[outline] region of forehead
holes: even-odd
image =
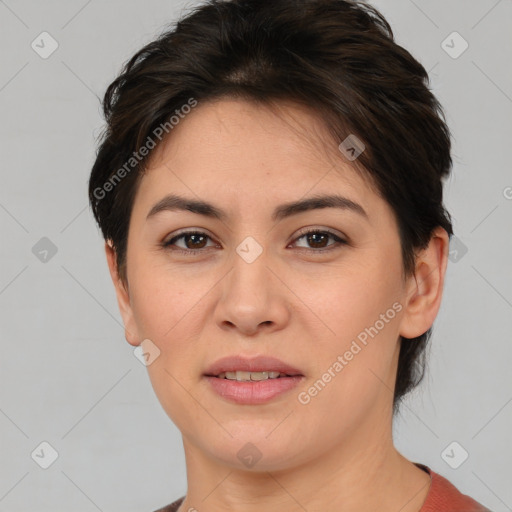
[[[377,199],[366,177],[342,156],[321,118],[311,110],[292,103],[281,102],[273,107],[239,99],[223,99],[218,101],[201,103],[175,125],[169,135],[153,152],[137,194],[139,200],[147,204],[160,198],[165,192],[178,191],[201,198],[216,198],[219,202],[228,201],[237,210],[236,203],[250,204],[260,208],[266,203],[278,201],[287,202],[307,195],[328,193],[336,191],[367,204]]]

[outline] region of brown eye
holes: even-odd
[[[184,232],[170,239],[162,244],[164,248],[168,248],[172,250],[177,250],[183,252],[192,252],[198,250],[204,249],[206,246],[207,240],[211,238],[205,233],[197,231],[190,231],[188,232]],[[183,239],[184,247],[178,245],[176,249],[172,249],[176,242],[181,240]]]
[[[183,232],[162,243],[163,247],[170,250],[192,255],[197,254],[208,248],[207,243],[212,238],[204,232],[196,231],[189,231]],[[314,229],[302,233],[299,237],[295,239],[295,243],[303,238],[308,246],[301,246],[310,252],[315,252],[320,253],[332,250],[347,242],[331,231],[318,229]],[[330,238],[335,243],[329,243]],[[178,245],[177,242],[182,242],[183,245]]]
[[[317,232],[306,235],[305,234],[308,244],[313,244],[312,247],[317,248],[322,248],[326,247],[325,242],[329,243],[328,242],[330,235],[323,233],[315,233]]]
[[[341,244],[346,244],[347,242],[335,234],[327,230],[314,229],[303,233],[296,239],[296,241],[304,239],[308,245],[305,249],[312,249],[312,252],[321,252],[330,250],[337,247]],[[328,243],[329,239],[333,239],[335,242],[331,244]]]

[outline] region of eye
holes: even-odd
[[[175,251],[191,255],[199,253],[205,246],[206,240],[211,238],[206,233],[198,231],[187,231],[181,233],[162,243],[162,247]],[[172,248],[171,246],[175,245],[177,241],[181,240],[183,239],[185,247]]]
[[[204,232],[191,230],[183,232],[165,241],[161,244],[163,248],[189,255],[199,254],[204,248],[208,247],[206,244],[208,240],[212,240],[210,236]],[[332,250],[348,242],[331,231],[324,229],[312,229],[301,232],[299,237],[295,239],[295,243],[303,238],[310,247],[305,247],[307,252],[320,253]],[[175,242],[183,241],[184,247],[177,246]],[[325,245],[329,238],[335,241],[334,243]]]
[[[332,250],[339,246],[347,243],[348,242],[331,231],[324,229],[313,229],[311,230],[303,231],[295,241],[303,239],[313,248],[312,250],[307,247],[308,252],[324,252]],[[333,239],[335,242],[331,244],[325,245],[329,238]]]

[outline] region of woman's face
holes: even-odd
[[[174,127],[167,142],[153,152],[151,164],[137,191],[130,223],[127,253],[128,296],[117,290],[129,343],[143,347],[150,355],[148,371],[154,389],[165,411],[182,432],[185,444],[223,464],[267,470],[284,468],[305,463],[342,445],[355,451],[381,441],[389,426],[400,336],[403,332],[410,281],[403,281],[400,243],[396,221],[390,207],[365,182],[330,140],[318,119],[304,109],[282,103],[279,116],[267,108],[239,100],[227,100],[200,104]],[[217,360],[232,356],[248,360],[261,356],[277,358],[301,376],[243,383],[205,375]],[[203,201],[224,214],[221,219],[202,211],[160,208],[150,216],[153,207],[171,193],[186,201]],[[342,196],[336,207],[283,208],[315,196]],[[279,364],[268,362],[247,368],[275,371]],[[176,237],[186,231],[201,232],[195,236]],[[256,380],[267,375],[252,374]]]

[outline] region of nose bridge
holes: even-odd
[[[232,260],[232,268],[222,284],[223,288],[217,307],[217,320],[221,323],[229,323],[247,332],[253,332],[261,325],[270,323],[279,324],[285,319],[287,309],[271,271],[272,263],[269,259],[269,253],[264,248],[254,237],[248,236],[236,247]]]
[[[252,236],[247,236],[240,243],[236,248],[236,252],[240,259],[244,261],[247,265],[251,265],[253,263],[258,260],[263,253],[264,249],[260,242]]]
[[[235,254],[233,258],[233,269],[229,285],[231,289],[228,293],[232,293],[236,295],[241,305],[245,302],[253,304],[256,301],[267,301],[267,299],[269,281],[267,265],[269,265],[268,256],[268,251],[265,251],[263,245],[251,236],[247,236],[235,249]]]

